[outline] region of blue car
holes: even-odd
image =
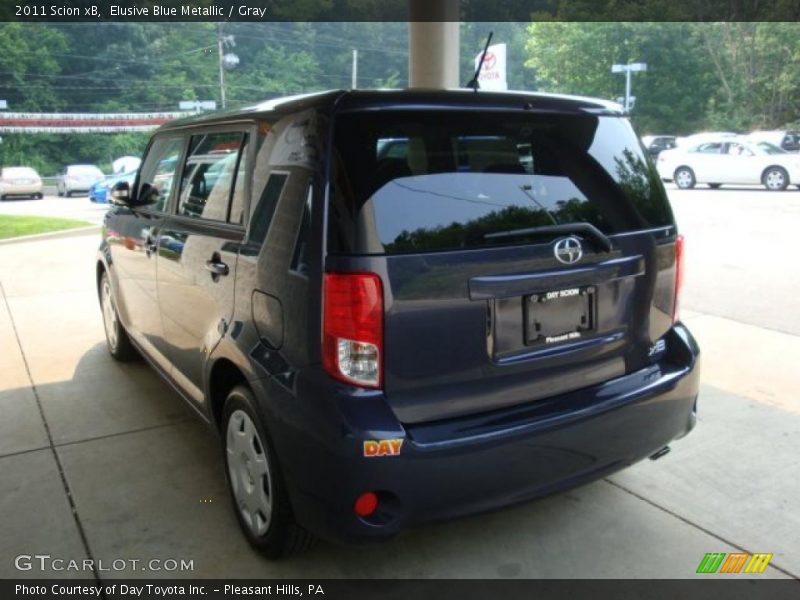
[[[136,171],[131,171],[126,173],[111,175],[93,185],[89,190],[88,195],[91,202],[98,203],[108,203],[108,190],[120,181],[125,181],[132,185],[136,175]]]
[[[108,350],[120,362],[143,355],[218,435],[233,510],[248,542],[273,559],[311,547],[316,536],[341,542],[384,539],[423,523],[499,509],[604,477],[648,457],[659,458],[696,424],[700,350],[678,311],[683,274],[683,241],[655,167],[620,107],[602,100],[533,94],[431,90],[381,91],[358,90],[322,93],[276,101],[238,112],[204,114],[162,126],[152,137],[134,185],[121,187],[107,212],[95,269]],[[625,507],[608,506],[624,521]]]

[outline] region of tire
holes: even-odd
[[[0,195],[0,201],[5,201],[7,197],[6,195]]]
[[[127,362],[138,359],[139,355],[132,343],[119,318],[108,273],[104,271],[99,281],[99,295],[108,351],[114,359],[123,362]]]
[[[766,169],[762,177],[762,182],[768,191],[783,191],[789,186],[789,176],[784,168],[774,166]]]
[[[73,192],[71,191],[65,191],[65,196],[69,198],[71,198],[73,196]]]
[[[719,189],[721,186],[721,184],[719,183],[709,183],[708,186],[712,189]]]
[[[674,181],[678,188],[685,190],[691,189],[695,187],[696,181],[693,171],[688,167],[683,166],[675,170],[674,177]]]
[[[235,515],[245,536],[253,547],[268,558],[275,559],[307,551],[315,545],[317,539],[298,524],[294,518],[286,488],[275,453],[257,410],[255,400],[250,389],[243,385],[238,385],[228,395],[225,402],[221,424],[222,450],[227,482]]]
[[[37,193],[35,197],[36,199],[40,199],[40,200],[44,198],[44,194],[42,193]]]

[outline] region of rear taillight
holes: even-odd
[[[344,382],[362,387],[377,388],[381,386],[383,347],[383,295],[381,279],[374,273],[327,273],[324,278],[323,323],[323,366],[330,375]]]
[[[678,234],[675,244],[675,293],[673,313],[673,323],[679,321],[679,307],[680,297],[683,285],[684,273],[684,237]]]

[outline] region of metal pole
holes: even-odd
[[[631,69],[630,65],[626,65],[625,69],[626,75],[626,80],[625,103],[625,112],[628,113],[630,112],[630,107],[631,85]]]
[[[459,59],[459,40],[460,6],[459,0],[408,0],[409,66],[409,88],[458,88],[460,84]]]
[[[222,23],[218,23],[217,32],[218,57],[219,69],[219,80],[220,92],[221,108],[225,110],[226,103],[225,88],[224,65],[223,66],[224,59],[223,44],[222,27]]]
[[[353,48],[352,53],[352,72],[351,89],[357,89],[358,64],[358,50]]]

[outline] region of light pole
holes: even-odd
[[[647,63],[630,63],[628,64],[616,64],[612,65],[612,73],[620,73],[624,72],[626,77],[626,81],[624,109],[627,114],[631,109],[631,72],[641,72],[647,70]]]

